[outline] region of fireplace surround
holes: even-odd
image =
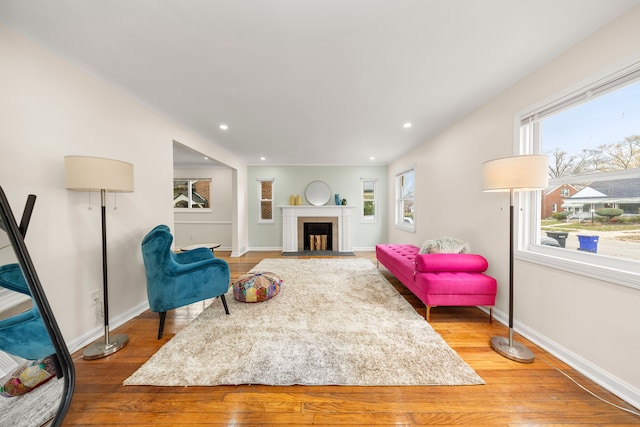
[[[283,235],[282,252],[297,252],[304,251],[304,233],[303,224],[306,222],[331,222],[332,226],[332,245],[331,250],[341,252],[350,252],[353,250],[352,241],[352,217],[355,206],[338,206],[334,205],[324,206],[298,205],[287,205],[281,206],[283,219],[282,224]]]

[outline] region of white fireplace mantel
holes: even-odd
[[[338,251],[343,252],[349,252],[353,250],[352,236],[351,238],[352,228],[351,221],[355,206],[327,205],[320,206],[304,205],[281,205],[283,219],[282,224],[283,233],[282,252],[294,252],[298,251],[298,217],[336,217],[338,221]]]

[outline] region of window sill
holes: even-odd
[[[213,209],[209,208],[174,208],[174,213],[211,213]]]
[[[415,233],[415,225],[408,226],[399,224],[395,224],[395,228],[403,231]]]
[[[640,273],[638,273],[638,262],[630,260],[615,258],[602,255],[576,251],[575,252],[560,248],[546,247],[535,245],[526,250],[519,250],[514,253],[515,258],[580,275],[629,287],[640,290]]]

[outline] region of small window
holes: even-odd
[[[552,212],[555,213],[557,212],[557,205],[558,204],[554,203],[552,205]]]
[[[258,210],[259,214],[258,221],[260,223],[274,223],[273,212],[274,188],[274,178],[257,178],[258,184],[258,188],[257,192],[258,198]]]
[[[363,223],[373,223],[377,222],[377,192],[376,190],[377,178],[362,178],[362,199],[363,203],[362,220]]]
[[[210,197],[211,179],[202,179],[180,178],[178,179],[174,179],[174,194],[173,205],[175,209],[197,209],[210,208]]]
[[[415,171],[413,168],[396,175],[396,212],[395,225],[400,228],[410,231],[415,231],[415,206],[414,202],[415,192]]]

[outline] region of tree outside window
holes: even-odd
[[[174,195],[173,204],[175,209],[197,209],[210,208],[210,197],[211,179],[206,179],[176,178],[174,181]]]
[[[376,190],[377,178],[362,178],[362,195],[363,205],[362,218],[362,222],[368,222],[373,223],[377,222],[377,216],[376,212],[377,206],[377,194]]]

